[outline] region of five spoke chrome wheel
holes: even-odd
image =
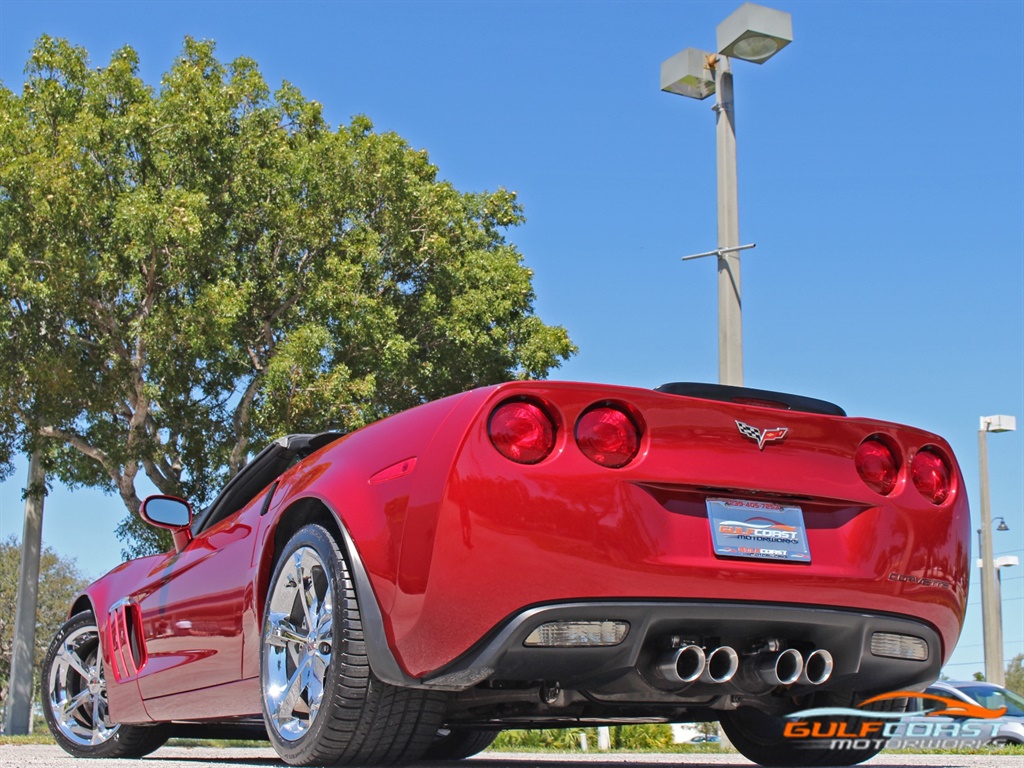
[[[330,665],[333,643],[332,585],[330,571],[313,547],[303,546],[288,555],[270,590],[263,629],[263,688],[265,705],[270,723],[282,739],[289,741],[300,739],[308,730],[317,716],[323,699],[325,682]]]
[[[265,601],[261,636],[260,675],[263,714],[270,740],[281,759],[294,765],[342,765],[359,766],[407,762],[422,758],[442,723],[445,695],[439,692],[393,686],[376,677],[367,658],[367,643],[354,582],[338,541],[322,524],[309,523],[293,533],[276,560]]]
[[[50,646],[43,663],[41,681],[45,694],[44,715],[55,740],[67,752],[78,757],[136,758],[151,753],[166,741],[168,730],[161,725],[119,724],[112,718],[108,703],[108,690],[104,670],[104,659],[97,622],[92,610],[84,610],[74,615],[61,627]],[[135,680],[120,681],[127,686],[135,686]]]
[[[98,631],[96,625],[85,625],[67,634],[56,650],[48,673],[48,701],[54,724],[69,741],[82,746],[94,746],[112,739],[118,728],[117,724],[107,724],[108,703]]]

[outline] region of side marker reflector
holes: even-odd
[[[901,634],[876,632],[872,634],[870,645],[871,653],[876,656],[891,658],[924,661],[928,660],[929,652],[927,642],[921,638]]]
[[[531,632],[524,642],[525,646],[544,647],[573,647],[588,646],[592,647],[613,646],[620,644],[628,634],[629,626],[627,621],[602,621],[554,622],[542,624]]]

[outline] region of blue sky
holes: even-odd
[[[87,49],[99,67],[124,43],[140,52],[142,76],[154,86],[180,50],[184,35],[215,40],[223,62],[243,54],[255,58],[272,87],[287,79],[320,103],[334,126],[360,113],[429,152],[442,175],[463,191],[505,188],[518,191],[529,221],[509,234],[535,273],[538,313],[547,322],[565,325],[581,350],[553,378],[654,386],[672,380],[714,381],[717,377],[716,282],[714,259],[680,262],[680,256],[716,247],[715,130],[710,104],[659,92],[659,63],[686,47],[715,48],[715,28],[740,2],[60,2],[0,0],[0,81],[19,91],[29,50],[38,35],[62,36]],[[851,413],[921,426],[945,436],[958,455],[977,522],[979,416],[1003,413],[1024,417],[1024,2],[784,2],[768,3],[793,15],[794,42],[764,66],[735,61],[741,241],[759,244],[743,256],[745,384],[830,399]],[[44,541],[97,577],[118,561],[120,546],[112,532],[124,513],[118,498],[56,488],[46,502]],[[1019,431],[989,437],[993,515],[1004,515],[1011,531],[994,534],[996,553],[1024,556],[1024,441]],[[1003,572],[1005,656],[1024,652],[1024,566]],[[965,632],[947,672],[958,678],[982,669],[980,589],[973,588]],[[21,535],[23,466],[0,489],[0,536]]]

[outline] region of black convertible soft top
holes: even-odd
[[[241,508],[297,461],[342,437],[343,433],[325,432],[317,434],[294,434],[285,436],[271,442],[233,477],[227,483],[213,502],[197,515],[192,525],[193,535],[197,534]]]

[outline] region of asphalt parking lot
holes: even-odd
[[[144,759],[95,761],[73,758],[56,746],[40,745],[1,745],[0,750],[0,764],[6,768],[35,768],[55,766],[98,766],[117,768],[229,768],[251,766],[283,766],[271,748],[164,747]],[[546,753],[508,753],[487,752],[460,763],[468,768],[576,768],[583,764],[590,768],[620,768],[627,765],[636,768],[662,768],[667,765],[694,766],[702,765],[747,768],[753,764],[736,754],[656,754],[598,753],[570,755]],[[1024,759],[1018,756],[930,754],[913,755],[884,753],[863,764],[888,768],[1022,768]],[[451,765],[454,763],[423,763],[423,766]]]

